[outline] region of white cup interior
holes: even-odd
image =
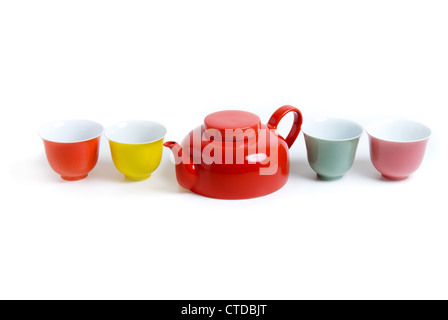
[[[318,139],[340,141],[349,140],[357,138],[361,136],[363,132],[363,128],[355,122],[349,120],[334,118],[322,118],[313,121],[304,123],[302,127],[303,133],[307,135]]]
[[[41,138],[48,141],[63,143],[69,143],[80,142],[90,140],[97,137],[101,135],[103,131],[103,126],[95,122],[87,120],[62,120],[60,121],[54,121],[45,125],[40,128],[38,133]]]
[[[367,133],[371,136],[378,139],[395,142],[413,142],[428,139],[431,134],[431,130],[426,126],[420,123],[414,121],[399,119],[386,119],[375,122],[371,124],[367,127]]]
[[[110,140],[115,142],[127,144],[138,144],[149,143],[157,141],[165,137],[167,131],[165,127],[157,122],[140,120],[133,120],[131,121],[127,121],[121,122],[107,128],[105,132],[105,136]]]

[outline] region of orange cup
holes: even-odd
[[[41,127],[39,131],[39,135],[43,140],[47,158],[50,165],[53,170],[60,175],[62,179],[72,181],[84,179],[95,166],[98,160],[100,138],[104,128],[99,124],[95,122],[87,120],[65,120],[63,121],[55,121]]]

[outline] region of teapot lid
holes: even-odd
[[[210,114],[204,119],[204,126],[206,131],[218,130],[221,135],[221,140],[230,141],[248,139],[257,135],[261,125],[260,118],[256,115],[249,112],[237,110],[227,110],[225,111],[221,111]],[[237,133],[238,131],[243,133],[243,138],[239,139],[238,137],[232,136],[226,138],[226,132],[228,134],[233,132]],[[213,137],[216,139],[219,137]],[[238,129],[241,130],[234,131]]]

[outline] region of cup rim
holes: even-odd
[[[91,120],[83,119],[66,119],[62,120],[54,120],[45,124],[41,126],[37,132],[40,138],[46,141],[57,143],[78,143],[88,141],[95,139],[99,137],[103,134],[104,130],[103,126],[99,123]],[[79,139],[72,139],[68,140],[62,139],[57,139],[49,137],[44,131],[50,127],[60,127],[64,125],[64,124],[69,122],[70,123],[80,123],[84,122],[97,127],[95,133],[96,134],[90,134],[87,138]]]
[[[110,141],[123,144],[136,145],[152,143],[158,141],[162,139],[166,136],[167,130],[165,126],[159,122],[147,120],[129,120],[125,121],[121,121],[107,127],[104,132],[105,137]],[[161,131],[160,135],[159,133],[156,138],[150,138],[141,140],[134,142],[124,139],[117,138],[111,136],[113,135],[112,131],[116,129],[122,129],[129,124],[134,124],[132,125],[138,124],[149,125],[153,127],[158,127]]]
[[[366,131],[369,137],[384,141],[390,142],[401,143],[410,143],[424,141],[429,139],[432,134],[432,132],[430,128],[424,124],[417,121],[405,119],[395,118],[387,118],[385,119],[378,120],[371,123],[366,127]],[[388,138],[384,135],[379,134],[374,132],[375,128],[384,125],[390,124],[391,123],[401,123],[404,125],[411,125],[420,127],[421,130],[425,131],[421,138],[407,139]]]
[[[304,135],[317,139],[325,141],[349,141],[357,139],[361,137],[364,132],[364,130],[362,126],[356,122],[351,120],[342,118],[334,117],[320,117],[322,118],[317,118],[309,122],[303,124],[301,129]],[[326,138],[309,132],[311,125],[315,125],[317,123],[327,122],[325,121],[336,121],[341,122],[352,125],[360,132],[347,138]]]

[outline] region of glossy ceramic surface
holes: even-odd
[[[262,196],[273,192],[279,189],[287,182],[289,173],[289,150],[299,134],[302,122],[302,116],[299,110],[291,106],[283,106],[272,115],[267,125],[261,124],[259,117],[254,114],[243,111],[233,110],[217,112],[206,117],[203,125],[198,127],[189,133],[183,141],[182,146],[172,141],[166,142],[164,145],[172,150],[176,160],[176,174],[178,182],[181,186],[201,195],[214,198],[227,199],[242,199]],[[283,117],[290,112],[294,113],[294,120],[291,130],[286,138],[279,136],[275,130]]]
[[[386,178],[392,180],[402,180],[407,178],[418,169],[423,160],[428,140],[431,134],[431,130],[427,127],[417,122],[405,120],[387,119],[370,124],[367,128],[367,132],[369,136],[371,161],[376,169]]]
[[[121,122],[106,129],[105,134],[109,141],[112,158],[116,167],[127,179],[137,181],[147,179],[156,170],[160,163],[162,157],[163,139],[166,133],[166,128],[162,125],[156,122],[135,120],[133,121]]]
[[[73,181],[82,179],[87,177],[89,172],[94,168],[98,160],[100,138],[103,130],[102,126],[96,122],[85,120],[66,120],[62,121],[55,121],[40,127],[39,134],[43,140],[48,161],[52,169],[60,175],[65,180]]]
[[[348,120],[332,118],[325,118],[305,123],[302,128],[306,144],[308,160],[311,167],[322,180],[333,180],[341,178],[352,166],[354,161],[359,140],[363,132],[362,127],[356,123]]]

